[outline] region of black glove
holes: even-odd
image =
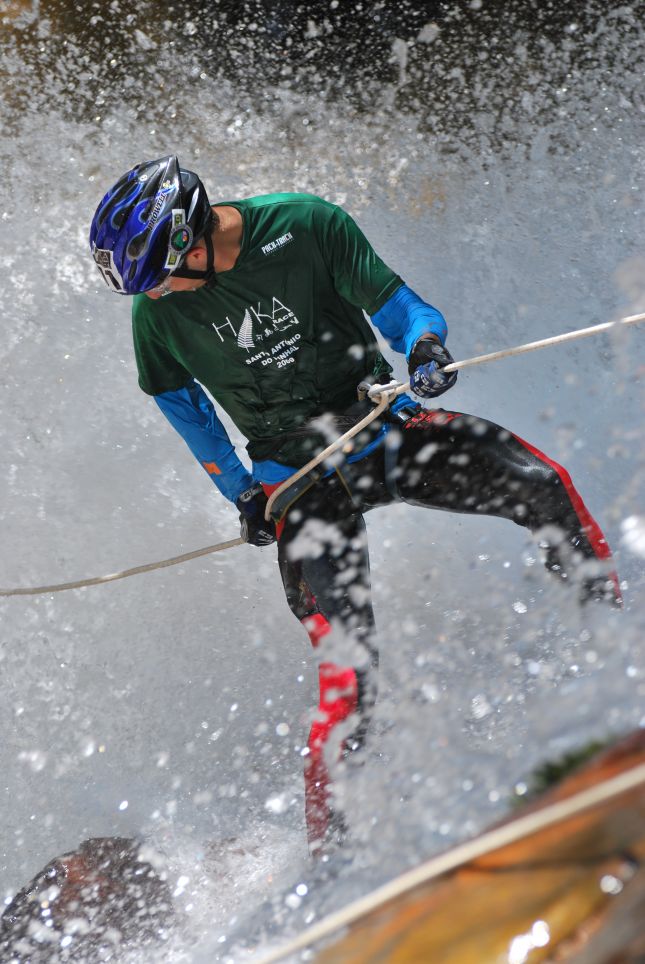
[[[261,484],[256,482],[252,487],[242,493],[235,502],[240,514],[240,531],[242,539],[246,542],[256,546],[266,546],[276,541],[275,525],[272,520],[265,520],[264,515],[267,499]]]
[[[441,370],[454,361],[448,350],[439,343],[429,339],[421,339],[415,345],[409,359],[408,370],[411,376],[410,383],[412,390],[421,397],[436,397],[451,388],[457,380],[457,371],[445,373]]]

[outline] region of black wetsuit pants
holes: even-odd
[[[547,568],[572,585],[583,600],[604,599],[619,604],[620,594],[606,541],[564,468],[506,429],[478,417],[440,409],[420,409],[403,423],[392,426],[383,445],[365,459],[353,464],[343,479],[337,473],[318,482],[295,502],[278,528],[280,569],[289,606],[305,626],[315,647],[330,631],[340,642],[320,665],[320,707],[309,738],[309,758],[306,763],[307,819],[312,846],[329,832],[329,820],[334,814],[328,778],[327,755],[361,744],[375,698],[378,655],[374,640],[374,620],[370,595],[369,561],[363,513],[398,500],[423,507],[506,518],[530,530],[539,539]],[[340,651],[351,655],[339,658]]]

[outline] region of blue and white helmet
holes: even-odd
[[[214,278],[211,238],[212,212],[204,187],[198,176],[192,172],[180,169],[177,156],[170,155],[155,160],[141,163],[125,174],[105,196],[97,208],[90,230],[90,245],[93,257],[105,281],[112,290],[122,294],[135,294],[151,290],[173,272],[180,276]],[[184,257],[197,240],[206,234],[210,265],[208,272],[199,273],[181,269]]]

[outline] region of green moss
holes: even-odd
[[[615,738],[609,737],[605,740],[595,740],[564,754],[556,760],[547,761],[536,767],[527,780],[528,790],[513,801],[518,805],[535,801],[541,794],[557,785],[564,779],[576,771],[600,752],[607,748],[615,742]]]

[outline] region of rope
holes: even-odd
[[[487,832],[450,850],[403,874],[364,897],[355,901],[337,912],[329,915],[283,947],[255,960],[255,964],[274,964],[331,936],[339,930],[352,924],[372,911],[417,887],[495,851],[564,821],[585,811],[645,785],[645,762],[619,775],[525,816]]]
[[[208,554],[225,550],[243,544],[243,540],[240,538],[213,545],[153,563],[146,564],[107,575],[58,584],[27,588],[0,589],[0,596],[36,595],[52,593],[110,582],[126,578],[135,575],[179,564]]]
[[[373,385],[367,396],[377,404],[375,409],[349,430],[337,439],[279,486],[268,499],[265,511],[265,519],[270,520],[271,509],[276,498],[302,477],[341,448],[380,414],[395,397],[410,390],[410,381],[403,383],[392,382],[386,385]],[[624,317],[615,321],[603,323],[502,350],[450,363],[441,370],[448,373],[460,369],[473,366],[570,341],[607,331],[617,326],[633,324],[645,320],[645,313]]]
[[[608,331],[614,328],[625,326],[645,321],[645,312],[615,320],[580,329],[506,349],[455,362],[446,366],[442,370],[448,372],[473,366],[543,348],[575,340]],[[409,388],[408,382],[405,388]]]
[[[394,398],[410,389],[410,383],[392,382],[386,385],[374,385],[367,395],[375,402],[375,408],[366,416],[285,481],[275,490],[267,501],[265,517],[268,521],[274,500],[295,482],[337,451],[381,414]],[[188,561],[195,558],[243,544],[243,539],[237,539],[214,545],[165,560],[136,567],[112,574],[60,584],[28,588],[0,589],[0,597],[45,594],[110,582]],[[633,324],[645,320],[645,312],[620,319],[495,352],[451,363],[442,370],[448,372],[472,366],[604,332],[618,326]]]

